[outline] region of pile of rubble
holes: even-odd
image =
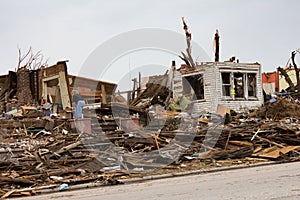
[[[31,195],[39,190],[52,188],[56,188],[62,184],[79,184],[89,182],[98,182],[106,185],[114,183],[114,178],[119,174],[110,175],[106,175],[102,169],[104,165],[96,160],[90,151],[85,148],[81,141],[80,136],[70,122],[66,120],[53,119],[46,117],[42,119],[1,120],[0,139],[1,137],[0,148],[0,183],[1,187],[0,194],[3,198],[10,196]],[[88,163],[92,163],[91,167]]]
[[[234,114],[224,117],[208,113],[196,118],[181,113],[174,118],[166,119],[164,126],[157,131],[141,129],[134,123],[126,130],[120,128],[114,131],[102,131],[93,127],[90,131],[74,126],[75,121],[50,117],[15,119],[2,119],[0,127],[1,144],[0,149],[0,182],[1,188],[0,193],[2,197],[25,195],[31,195],[39,190],[47,188],[57,188],[63,184],[69,185],[90,182],[96,182],[106,184],[115,184],[119,178],[135,176],[139,172],[159,168],[178,169],[185,168],[195,161],[210,165],[218,161],[250,159],[257,162],[273,160],[299,160],[300,146],[300,118],[295,111],[300,105],[285,99],[279,99],[274,103],[267,104],[258,110],[247,114]],[[92,124],[98,124],[100,119],[91,119]]]
[[[272,118],[270,119],[276,120],[288,117],[291,118],[300,118],[300,111],[299,113],[300,106],[299,102],[297,99],[295,100],[291,98],[277,98],[279,99],[274,99],[275,102],[273,103],[267,102],[261,110],[261,115],[258,117]]]
[[[99,185],[118,184],[120,179],[159,173],[169,170],[172,172],[219,166],[226,162],[231,164],[247,162],[278,161],[292,161],[299,160],[300,148],[300,105],[296,102],[283,97],[273,98],[262,107],[251,112],[236,113],[223,106],[221,114],[207,113],[201,109],[194,113],[190,112],[195,105],[192,100],[203,102],[198,107],[211,107],[210,102],[222,98],[214,95],[208,95],[211,99],[204,99],[204,93],[220,94],[215,84],[223,83],[219,90],[227,88],[228,96],[249,99],[240,105],[238,100],[236,104],[226,106],[257,107],[263,103],[263,96],[255,93],[256,84],[254,80],[260,80],[260,65],[256,63],[247,65],[230,62],[219,63],[219,53],[216,49],[215,59],[216,63],[209,62],[199,65],[192,60],[190,47],[191,35],[183,18],[182,19],[186,35],[187,51],[180,56],[185,63],[180,69],[176,69],[174,61],[170,70],[163,75],[150,77],[145,86],[142,80],[133,79],[134,85],[133,90],[115,93],[117,85],[113,83],[89,79],[68,74],[66,60],[49,67],[41,64],[37,65],[33,62],[39,55],[33,56],[30,49],[23,59],[19,51],[19,62],[17,72],[11,72],[7,75],[0,76],[0,108],[4,115],[0,119],[0,198],[35,194],[40,190],[50,189],[65,190],[71,185],[94,182]],[[86,104],[83,109],[84,119],[72,119],[72,104],[71,93],[76,90],[80,92]],[[245,96],[229,90],[238,86],[244,87]],[[227,69],[238,76],[232,76],[229,72],[221,73],[220,67]],[[210,82],[211,77],[222,77],[222,81]],[[32,55],[24,66],[21,63],[27,55]],[[214,102],[222,107],[226,101]],[[249,67],[253,67],[253,73],[248,73]],[[217,43],[219,37],[217,32],[215,39]],[[207,76],[202,75],[204,69]],[[239,73],[242,68],[245,73]],[[127,93],[127,100],[123,95]],[[235,69],[239,65],[243,66]],[[220,75],[216,76],[217,71]]]

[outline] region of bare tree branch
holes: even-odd
[[[44,66],[47,66],[48,58],[45,62],[44,59],[44,57],[41,52],[41,51],[36,52],[38,53],[33,53],[32,48],[33,47],[30,47],[26,54],[23,57],[22,55],[20,47],[18,50],[19,54],[18,65],[17,69],[19,69],[23,67],[28,69],[31,70],[35,70],[40,68]],[[24,63],[26,64],[21,64]]]
[[[19,57],[18,61],[19,59],[18,64],[18,68],[17,68],[18,70],[21,66],[21,64],[30,53],[32,53],[32,47],[30,47],[26,54],[22,57],[21,50],[19,47]]]

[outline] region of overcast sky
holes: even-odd
[[[43,55],[49,59],[48,64],[52,65],[61,60],[69,60],[68,67],[70,73],[76,74],[90,53],[102,43],[121,33],[132,30],[151,27],[165,29],[184,34],[180,18],[184,15],[193,35],[193,39],[208,53],[211,62],[213,58],[213,36],[216,28],[219,28],[221,48],[221,61],[226,60],[234,55],[242,62],[261,62],[263,71],[273,71],[279,66],[284,66],[290,56],[291,51],[300,47],[300,18],[299,14],[300,0],[253,0],[249,1],[235,0],[172,0],[168,1],[158,0],[145,1],[141,0],[100,0],[84,1],[74,0],[70,1],[54,0],[28,0],[24,1],[8,0],[0,0],[0,74],[5,74],[16,67],[18,56],[18,48],[25,52],[31,45],[34,51],[42,50]],[[300,66],[300,59],[298,54],[297,61]]]

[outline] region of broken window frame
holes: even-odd
[[[247,78],[247,92],[248,98],[257,98],[257,73],[248,73],[246,74]],[[253,79],[254,80],[250,80],[250,76],[254,76]],[[253,94],[250,94],[250,92],[253,92]]]
[[[231,83],[231,73],[229,72],[221,72],[222,89],[222,97],[229,98],[231,98],[231,92],[232,88]],[[228,78],[228,83],[227,81],[225,83],[223,80],[223,75],[224,75],[227,74],[230,76],[227,78],[225,79],[227,80]],[[226,91],[227,90],[229,91]]]
[[[223,99],[232,100],[257,100],[257,78],[258,74],[256,72],[226,71],[221,71],[220,73],[221,85],[222,89],[221,90],[221,94]],[[230,74],[230,84],[229,84],[227,80],[224,84],[223,78],[223,74],[226,74]],[[225,86],[227,87],[230,85],[230,96],[228,95],[228,91],[226,92],[224,88]],[[252,83],[253,91],[252,89],[253,94],[250,94],[250,81]],[[242,86],[242,91],[237,91],[237,85]],[[242,84],[238,83],[238,82],[241,77],[242,81]],[[254,80],[250,80],[250,75],[253,79]],[[241,94],[242,95],[238,95],[237,92]]]
[[[237,72],[233,72],[233,80],[234,98],[237,99],[245,99],[246,97],[246,93],[245,89],[246,81],[245,83],[246,78],[245,77],[245,73]]]
[[[204,81],[204,73],[191,73],[193,74],[189,74],[182,76],[183,96],[184,95],[192,100],[199,101],[205,101]],[[189,78],[187,77],[192,77],[195,76],[199,76],[198,79],[201,78],[202,78],[202,86],[199,82],[199,86],[197,87],[193,87],[193,84],[188,80]],[[190,84],[187,84],[188,83]]]

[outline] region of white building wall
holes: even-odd
[[[206,112],[215,112],[216,110],[215,108],[217,103],[216,94],[216,84],[215,79],[216,81],[215,67],[211,64],[213,63],[206,63],[208,64],[204,64],[199,67],[199,72],[202,73],[203,73],[204,83],[204,100],[194,101],[194,103],[193,112],[197,113]]]
[[[218,65],[218,73],[219,75],[217,81],[216,80],[218,87],[218,103],[233,110],[237,111],[241,111],[249,109],[251,109],[259,107],[263,104],[262,81],[261,72],[261,68],[260,64],[252,64],[242,63],[244,64],[236,63],[223,63]],[[221,71],[229,71],[245,73],[256,73],[256,99],[242,100],[227,100],[222,97],[222,88]]]
[[[183,91],[182,75],[178,71],[174,71],[173,80],[173,98],[177,99],[181,97],[182,97]]]
[[[262,83],[261,76],[261,66],[258,64],[233,63],[221,62],[217,63],[211,62],[206,63],[201,63],[193,72],[188,74],[203,73],[204,81],[204,100],[194,101],[193,112],[199,113],[206,112],[216,113],[218,104],[222,105],[236,111],[242,111],[245,109],[250,109],[258,107],[262,105],[263,103]],[[227,100],[222,97],[222,88],[221,71],[226,71],[243,72],[247,72],[256,73],[256,83],[257,89],[256,93],[257,97],[256,99],[246,100]],[[176,93],[180,94],[180,92],[182,96],[182,87],[178,86],[177,87]],[[179,83],[180,76],[178,74],[175,80]]]

